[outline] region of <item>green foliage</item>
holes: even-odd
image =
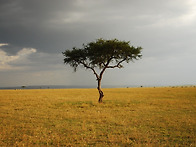
[[[91,42],[86,45],[83,44],[83,48],[79,49],[74,47],[72,50],[67,50],[62,54],[65,56],[64,63],[74,67],[75,71],[79,65],[83,65],[86,68],[93,68],[97,67],[101,69],[108,68],[113,68],[118,67],[116,68],[121,68],[123,67],[121,63],[125,61],[128,63],[131,61],[141,58],[141,52],[142,48],[141,47],[137,47],[131,46],[128,44],[131,42],[121,41],[120,41],[116,39],[110,40],[99,39],[94,42]]]

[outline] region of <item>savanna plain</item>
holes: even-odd
[[[97,89],[59,89],[15,90],[0,90],[0,146],[82,146],[196,146],[196,87],[180,87],[124,88],[103,89],[105,95],[102,104],[98,104],[98,94]]]

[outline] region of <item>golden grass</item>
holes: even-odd
[[[196,146],[196,88],[192,87],[182,88],[179,87],[175,88],[135,88],[103,89],[105,95],[103,104],[98,104],[98,93],[96,89],[88,89],[36,90],[0,90],[0,146]]]

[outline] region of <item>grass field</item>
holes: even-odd
[[[96,89],[66,89],[26,90],[0,90],[0,146],[86,146],[196,146],[196,87],[189,87],[183,88],[181,87],[169,88],[135,88],[103,89],[105,95],[103,104],[98,104],[98,93]]]

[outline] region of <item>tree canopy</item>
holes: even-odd
[[[83,48],[79,48],[73,47],[73,49],[71,50],[67,50],[62,54],[65,56],[64,61],[65,64],[68,64],[74,68],[74,71],[76,71],[78,66],[81,65],[85,68],[88,69],[92,70],[94,74],[95,74],[98,81],[98,90],[103,93],[100,88],[101,84],[101,80],[104,72],[107,68],[121,68],[123,67],[122,63],[125,62],[129,63],[131,61],[137,60],[141,58],[141,53],[142,47],[137,47],[131,46],[129,41],[120,41],[116,39],[109,40],[105,40],[101,38],[87,44],[83,44]],[[100,69],[100,73],[99,73],[95,70],[98,68]],[[101,101],[102,103],[102,100],[103,96],[102,96]]]

